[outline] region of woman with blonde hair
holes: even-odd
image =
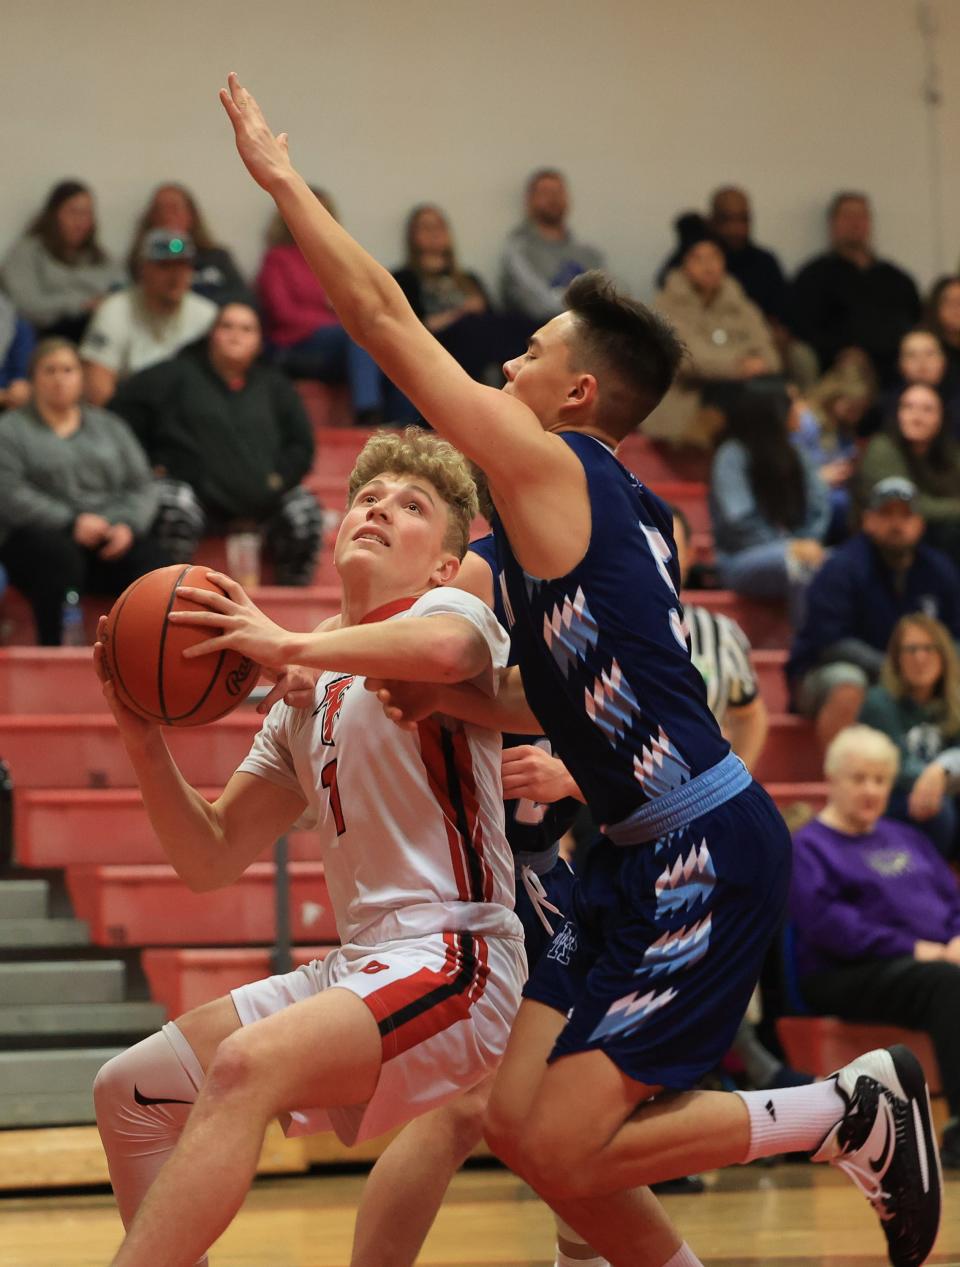
[[[222,305],[231,300],[244,300],[250,298],[250,290],[242,277],[230,251],[215,239],[194,195],[186,186],[177,182],[166,182],[156,187],[137,222],[127,260],[127,266],[132,278],[136,281],[145,235],[153,229],[164,229],[191,237],[196,250],[192,290]]]
[[[256,282],[266,338],[275,363],[295,378],[314,378],[324,382],[348,382],[357,423],[373,426],[384,421],[382,376],[374,360],[344,330],[323,287],[313,273],[282,218],[276,212],[267,231],[268,246]],[[324,190],[311,186],[312,193],[333,218],[337,218],[332,199]]]
[[[949,631],[940,621],[919,612],[903,617],[894,628],[879,683],[868,691],[859,720],[889,736],[900,753],[900,769],[893,788],[888,812],[891,817],[913,824],[927,835],[946,858],[957,856],[958,810],[956,797],[960,790],[960,662]]]

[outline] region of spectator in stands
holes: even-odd
[[[326,382],[348,382],[357,424],[371,426],[384,422],[383,385],[380,370],[367,352],[352,340],[344,330],[324,290],[310,268],[281,216],[276,212],[268,231],[268,246],[257,280],[266,338],[276,364],[294,378],[314,378]],[[312,191],[325,208],[336,218],[333,202],[325,192],[312,186]]]
[[[790,424],[793,442],[805,450],[829,490],[831,505],[831,522],[826,539],[828,544],[835,544],[847,537],[850,531],[853,502],[851,486],[859,463],[858,428],[871,403],[874,388],[853,364],[834,369],[820,380],[806,398],[795,397],[791,411]]]
[[[808,589],[806,618],[795,635],[786,671],[795,707],[802,714],[816,719],[817,734],[823,748],[839,731],[857,720],[868,685],[878,678],[892,632],[899,618],[920,610],[941,620],[956,638],[960,638],[960,576],[947,556],[921,540],[926,524],[916,508],[917,491],[909,481],[896,477],[884,480],[871,490],[861,521],[861,530],[833,552]]]
[[[0,421],[0,558],[12,583],[23,592],[32,604],[40,645],[60,644],[63,607],[68,592],[116,595],[141,574],[169,562],[150,533],[159,500],[144,453],[123,420],[102,409],[82,403],[83,375],[77,351],[69,341],[56,337],[40,342],[31,362],[32,403],[6,413]]]
[[[908,331],[901,340],[898,358],[898,383],[884,394],[879,403],[880,424],[894,413],[904,388],[918,384],[931,387],[938,392],[942,400],[947,433],[956,438],[960,433],[960,372],[952,368],[937,335],[925,328]]]
[[[960,561],[960,448],[944,429],[943,401],[935,388],[918,383],[902,391],[897,402],[895,415],[885,429],[873,437],[863,457],[859,475],[862,499],[879,482],[890,476],[899,476],[910,480],[917,488],[917,509],[927,522],[927,540]]]
[[[600,249],[575,239],[567,224],[570,201],[566,179],[562,173],[552,168],[541,168],[531,174],[526,185],[526,219],[508,235],[501,263],[501,285],[504,305],[507,311],[523,314],[539,325],[562,312],[564,291],[571,281],[583,272],[604,267],[604,257]]]
[[[210,300],[191,292],[195,251],[191,238],[155,228],[143,239],[138,281],[104,301],[91,322],[79,350],[85,364],[87,399],[98,406],[110,401],[118,383],[131,374],[175,355],[181,348],[206,334],[216,317],[218,308]]]
[[[210,230],[193,194],[182,184],[171,182],[157,186],[137,223],[127,263],[130,276],[134,281],[138,279],[143,241],[147,233],[154,229],[163,229],[180,236],[192,238],[195,249],[191,289],[220,306],[231,300],[249,300],[251,294],[229,250],[217,242]]]
[[[0,410],[19,407],[29,401],[30,391],[28,376],[28,368],[35,341],[33,329],[27,321],[18,316],[10,300],[0,292]]]
[[[406,227],[406,262],[394,274],[415,313],[473,378],[501,385],[503,381],[500,365],[517,354],[536,327],[532,320],[516,314],[501,314],[492,310],[488,295],[478,275],[459,268],[448,221],[442,211],[432,204],[421,204],[410,213]],[[496,379],[489,378],[492,366]]]
[[[737,623],[728,617],[693,604],[685,604],[684,611],[690,639],[691,657],[706,685],[708,704],[735,752],[752,772],[755,767],[765,742],[768,729],[768,715],[751,661],[751,648],[747,637]],[[674,507],[672,511],[674,536],[681,578],[681,585],[685,584],[691,560],[691,535],[689,522],[683,512]]]
[[[257,312],[248,304],[233,301],[222,309],[208,337],[168,360],[136,374],[121,385],[111,404],[131,425],[157,475],[160,507],[155,531],[165,550],[177,561],[192,560],[202,535],[223,533],[239,520],[261,531],[273,561],[278,585],[307,585],[311,581],[322,541],[322,512],[314,496],[300,482],[311,467],[314,450],[311,427],[295,387],[281,371],[261,363],[262,337]]]
[[[644,433],[654,438],[665,438],[677,443],[712,444],[730,410],[742,394],[743,385],[753,378],[778,374],[783,367],[770,330],[759,308],[749,300],[738,282],[727,274],[724,252],[702,217],[689,213],[679,218],[676,225],[680,241],[678,266],[668,274],[663,290],[656,296],[655,307],[671,322],[686,345],[690,356],[665,398],[644,423]]]
[[[832,199],[828,211],[830,250],[805,264],[794,279],[790,294],[790,325],[796,335],[814,347],[824,371],[828,370],[842,351],[851,347],[860,348],[869,355],[882,385],[887,386],[895,379],[897,350],[901,336],[918,322],[921,304],[914,280],[898,266],[875,256],[872,240],[872,214],[868,198],[863,193],[841,192]]]
[[[747,193],[736,186],[724,186],[714,192],[710,205],[709,226],[723,248],[729,274],[738,281],[746,294],[762,311],[769,322],[785,326],[787,282],[776,254],[751,241],[752,209]]]
[[[948,276],[939,279],[932,289],[927,308],[926,319],[928,327],[938,336],[952,371],[960,375],[960,276]]]
[[[879,683],[868,691],[859,720],[887,734],[899,748],[900,764],[888,811],[891,817],[914,823],[949,860],[957,855],[959,821],[955,797],[960,790],[960,661],[949,631],[942,623],[919,612],[900,619],[893,632]]]
[[[51,190],[44,205],[20,239],[9,250],[0,267],[0,281],[20,313],[43,335],[58,334],[79,341],[92,314],[110,290],[123,284],[122,271],[99,245],[93,197],[87,186],[76,180],[61,181]]]
[[[718,448],[712,465],[709,498],[720,584],[743,594],[765,598],[788,597],[794,622],[802,615],[804,590],[826,556],[823,543],[831,513],[828,492],[806,454],[791,443],[788,425],[790,402],[785,391],[746,393],[730,414],[726,439]]]
[[[796,936],[795,966],[804,1000],[818,1013],[853,1021],[903,1026],[927,1032],[934,1046],[950,1117],[943,1136],[941,1156],[946,1167],[960,1168],[960,894],[955,877],[925,835],[911,826],[882,817],[898,766],[898,750],[888,737],[863,725],[839,733],[827,749],[825,767],[830,799],[821,814],[795,834],[790,916]]]

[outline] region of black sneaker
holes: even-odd
[[[928,1090],[920,1063],[908,1048],[899,1045],[872,1051],[843,1067],[835,1076],[838,1091],[846,1102],[844,1115],[811,1158],[815,1161],[827,1161],[844,1171],[865,1194],[879,1218],[888,1243],[888,1256],[893,1267],[919,1267],[931,1253],[937,1236],[941,1213],[942,1181],[939,1156],[933,1131]]]

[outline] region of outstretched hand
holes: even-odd
[[[134,746],[143,745],[158,729],[158,725],[142,718],[122,703],[117,694],[109,669],[106,654],[107,616],[100,616],[97,631],[97,639],[93,648],[93,667],[102,688],[104,698],[112,713],[125,743]]]
[[[220,90],[219,97],[233,126],[237,148],[241,158],[254,180],[268,192],[272,192],[278,182],[293,171],[288,152],[288,140],[286,132],[275,136],[270,129],[256,100],[240,83],[236,72],[229,72],[228,86]]]
[[[174,623],[209,631],[213,636],[184,650],[184,657],[189,658],[230,650],[240,652],[266,668],[282,668],[291,660],[286,647],[288,632],[267,617],[253,602],[238,582],[220,572],[208,571],[207,578],[219,586],[222,592],[183,586],[178,588],[177,595],[204,609],[199,611],[171,611],[167,619]]]

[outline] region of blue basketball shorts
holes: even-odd
[[[562,926],[531,974],[523,994],[569,1017],[549,1059],[595,1050],[603,1051],[623,1073],[643,1084],[679,1090],[693,1088],[725,1056],[746,1010],[769,946],[783,923],[791,871],[791,840],[781,816],[764,790],[754,783],[725,804],[654,842],[619,847],[601,835],[578,875],[573,918]]]
[[[539,877],[548,901],[561,913],[558,917],[548,910],[544,913],[555,933],[548,932],[522,881],[520,866],[516,867],[516,895],[515,912],[522,923],[528,968],[531,973],[551,943],[555,934],[566,919],[572,918],[574,906],[575,875],[568,863],[562,858],[558,858],[551,869]]]

